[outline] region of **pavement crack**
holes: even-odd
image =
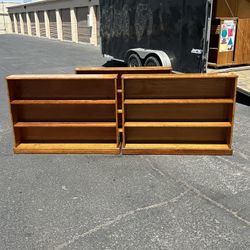
[[[163,202],[150,205],[145,207],[141,207],[134,210],[129,211],[123,214],[121,214],[116,217],[112,220],[108,221],[93,228],[81,234],[76,235],[70,240],[61,244],[56,247],[55,246],[55,250],[60,250],[65,248],[77,241],[86,237],[99,231],[99,230],[106,229],[114,224],[118,223],[123,219],[141,212],[159,208],[167,206],[171,203],[175,203],[183,197],[189,192],[189,190],[185,190],[185,191],[181,193],[177,196],[168,201]]]
[[[169,176],[167,177],[169,177],[187,189],[187,191],[189,191],[195,194],[201,198],[216,206],[230,214],[238,220],[242,222],[248,226],[250,226],[250,221],[239,216],[237,210],[236,212],[231,209],[228,208],[222,204],[214,200],[203,193],[198,189],[192,186],[186,182],[180,179],[175,177],[168,173],[167,174],[163,172],[155,166],[154,167],[153,163],[148,159],[145,160],[150,164],[150,166],[152,169],[163,177]]]

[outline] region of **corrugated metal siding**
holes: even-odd
[[[31,34],[35,36],[36,34],[36,30],[35,19],[34,12],[30,12],[29,15],[30,20],[31,24]]]
[[[45,37],[46,37],[45,21],[44,18],[44,11],[39,11],[37,12],[39,21],[40,29],[40,36]]]
[[[56,17],[56,11],[54,10],[49,10],[48,13],[49,20],[50,26],[50,32],[51,38],[58,38],[57,28]]]
[[[18,33],[21,33],[20,20],[18,12],[17,14],[15,14],[16,19],[17,21],[17,25]]]
[[[76,8],[77,25],[78,29],[78,38],[79,42],[83,42],[90,43],[91,31],[91,27],[88,27],[88,20],[87,20],[89,12],[89,8],[87,7],[80,7]]]
[[[13,14],[10,14],[11,23],[12,27],[12,31],[15,32],[15,30],[14,19]]]
[[[72,40],[71,23],[70,13],[70,9],[61,9],[60,12],[61,12],[62,24],[63,36],[63,40]]]
[[[26,13],[22,13],[21,15],[22,15],[23,24],[24,28],[24,34],[28,34],[27,20]]]

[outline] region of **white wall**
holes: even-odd
[[[44,11],[45,15],[46,38],[50,38],[49,21],[47,14],[46,14],[48,10],[56,10],[57,24],[58,39],[61,40],[63,39],[62,32],[62,22],[60,12],[60,10],[66,8],[70,9],[71,22],[72,42],[78,42],[78,31],[77,24],[76,11],[75,13],[77,7],[89,7],[89,14],[92,18],[93,22],[92,23],[92,31],[90,39],[90,43],[97,46],[98,44],[97,23],[95,10],[94,6],[99,6],[99,0],[47,0],[41,1],[41,0],[37,2],[27,3],[12,7],[8,9],[9,14],[16,14],[34,12],[36,21],[36,31],[37,29],[36,35],[39,36],[39,21],[36,15],[37,11]],[[16,27],[14,32],[16,33],[17,27],[17,23],[15,19],[15,27]],[[28,30],[30,30],[30,22],[28,22]]]
[[[0,34],[9,33],[13,32],[12,31],[11,22],[8,14],[8,10],[7,7],[10,7],[16,5],[15,3],[1,2],[0,3]]]

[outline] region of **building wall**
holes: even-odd
[[[0,2],[0,34],[9,33],[13,32],[12,31],[11,23],[10,18],[8,14],[8,8],[16,4],[5,2]]]
[[[43,1],[33,2],[12,7],[8,9],[9,15],[13,21],[12,25],[14,33],[26,35],[34,35],[39,37],[56,38],[60,40],[70,40],[74,42],[78,42],[83,40],[82,37],[89,36],[89,39],[83,39],[94,45],[98,45],[100,41],[99,36],[98,22],[97,18],[99,9],[99,0],[45,0]],[[22,16],[26,15],[27,23],[24,24]],[[83,14],[79,13],[79,7],[80,11],[84,11],[85,20],[83,20]],[[52,16],[56,16],[56,26],[54,18],[51,22]],[[27,25],[27,32],[24,32],[24,25]],[[45,26],[45,36],[44,31],[40,28]],[[87,16],[90,18],[86,18],[86,9],[87,11]],[[56,28],[57,35],[55,35],[55,30]],[[86,34],[81,33],[86,31]],[[50,13],[54,11],[56,13]],[[35,33],[34,30],[34,25],[35,27]]]

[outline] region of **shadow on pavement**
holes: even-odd
[[[126,63],[114,60],[109,60],[111,61],[108,61],[104,64],[101,66],[106,67],[127,67],[127,64]]]
[[[239,103],[245,105],[250,106],[250,96],[248,96],[245,94],[238,92],[237,93],[237,103]]]

